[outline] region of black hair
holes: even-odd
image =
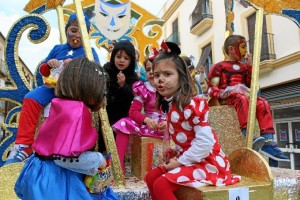
[[[133,72],[134,72],[135,67],[136,63],[135,58],[135,50],[134,46],[130,41],[126,40],[122,40],[118,42],[117,42],[111,54],[110,63],[114,64],[114,60],[117,53],[117,52],[121,51],[125,51],[127,53],[131,60],[129,66],[122,72],[125,74],[129,74]]]

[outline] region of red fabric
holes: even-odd
[[[243,84],[250,88],[252,71],[252,67],[244,64],[240,62],[223,61],[218,63],[213,66],[209,73],[210,87],[209,92],[209,96],[219,98],[222,91],[228,86],[233,86],[239,84]],[[256,116],[259,123],[260,129],[261,134],[266,133],[275,133],[273,126],[273,121],[271,113],[269,103],[264,99],[258,96],[257,100],[256,111]],[[246,128],[248,119],[249,99],[245,96],[241,94],[235,94],[227,99],[228,105],[232,105],[235,107],[238,117],[240,125],[240,128]],[[211,80],[216,77],[220,78],[218,86],[212,86]]]
[[[33,144],[34,138],[35,133],[41,110],[42,112],[42,106],[37,102],[31,99],[27,98],[25,98],[23,102],[23,105],[21,110],[20,115],[18,130],[16,139],[15,143],[18,144],[25,144],[30,146]]]
[[[182,187],[182,186],[175,184],[169,181],[163,176],[165,169],[162,165],[162,167],[158,167],[147,173],[145,177],[145,181],[148,187],[152,200],[176,200],[176,198],[173,192]]]
[[[48,77],[49,77],[51,68],[48,68],[50,67],[46,64],[48,63],[44,63],[42,64],[41,64],[39,69],[41,74],[43,75],[41,76]]]
[[[134,100],[131,105],[130,108],[129,113],[129,117],[135,121],[140,124],[143,124],[143,122],[146,117],[145,115],[141,113],[142,107],[143,109],[143,104],[139,101],[138,100]]]
[[[275,133],[275,131],[273,127],[273,121],[271,112],[270,107],[267,101],[261,97],[257,97],[256,113],[256,117],[258,121],[260,129],[260,134],[267,133]],[[232,105],[235,107],[240,125],[240,128],[247,128],[249,105],[250,101],[249,98],[241,94],[237,94],[228,98],[228,105]]]

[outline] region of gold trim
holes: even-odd
[[[200,36],[201,35],[209,29],[211,28],[214,20],[210,18],[206,18],[202,20],[190,31],[192,34]]]
[[[58,22],[60,34],[60,43],[63,44],[67,42],[66,34],[65,30],[65,26],[64,19],[63,10],[61,5],[60,5],[56,7],[56,10],[58,18]]]
[[[248,148],[252,148],[253,136],[254,130],[255,132],[256,114],[256,108],[257,94],[259,82],[259,71],[261,52],[262,39],[263,17],[263,9],[258,9],[256,12],[255,31],[254,38],[255,38],[254,42],[253,63],[252,69],[251,84],[250,99],[249,106],[248,121],[247,126],[246,141],[246,145]]]
[[[279,68],[284,67],[291,64],[299,62],[300,58],[300,51],[296,52],[287,56],[283,57],[279,59],[273,60],[266,60],[260,63],[260,74],[274,70]]]
[[[184,0],[174,0],[174,1],[170,7],[168,8],[166,12],[165,11],[162,17],[163,20],[166,21],[171,17],[181,4],[183,1]]]
[[[89,36],[86,27],[86,25],[83,10],[81,3],[81,0],[73,0],[74,6],[75,4],[75,9],[79,26],[79,30],[80,28],[82,43],[83,41],[84,51],[86,56],[89,60],[94,61],[94,59],[91,46],[89,39]]]

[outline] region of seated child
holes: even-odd
[[[224,50],[227,55],[227,59],[216,64],[212,67],[209,73],[209,88],[208,92],[209,96],[216,99],[223,104],[235,106],[234,107],[237,113],[240,127],[245,137],[248,120],[249,100],[249,93],[251,85],[252,67],[252,59],[250,55],[247,55],[247,47],[245,37],[238,35],[231,35],[224,41]],[[272,115],[269,104],[266,100],[258,96],[256,106],[256,116],[260,130],[260,137],[254,139],[253,145],[253,149],[260,152],[276,161],[270,162],[273,166],[277,166],[279,161],[290,161],[288,157],[282,153],[274,139],[275,129],[274,131]],[[243,57],[246,57],[246,63],[241,62]]]
[[[174,192],[183,186],[196,187],[207,185],[223,186],[237,183],[241,177],[231,175],[229,162],[226,156],[222,150],[216,134],[210,126],[208,119],[209,108],[205,98],[198,96],[193,97],[192,86],[192,81],[185,63],[179,55],[170,51],[160,54],[153,62],[154,84],[157,90],[157,108],[163,108],[167,115],[167,132],[175,144],[175,149],[164,152],[166,163],[148,172],[145,177],[145,181],[150,191],[151,198],[157,200],[176,200]]]
[[[15,184],[15,191],[18,197],[24,200],[44,199],[42,200],[62,199],[71,200],[75,199],[90,200],[104,196],[107,199],[113,200],[118,199],[112,190],[109,186],[103,193],[93,194],[89,193],[84,183],[84,174],[91,175],[95,175],[99,168],[106,168],[106,162],[102,154],[97,152],[92,152],[97,140],[97,132],[92,123],[92,118],[91,111],[97,111],[100,107],[105,106],[106,85],[107,79],[102,67],[100,65],[85,58],[78,58],[72,60],[64,69],[59,78],[55,90],[56,97],[51,102],[51,106],[49,116],[41,126],[32,147],[35,153],[31,155],[25,164]]]
[[[162,138],[163,134],[162,132],[165,127],[165,114],[155,109],[156,90],[153,84],[152,62],[147,58],[145,62],[146,70],[146,76],[148,82],[138,81],[133,84],[133,88],[134,98],[129,111],[129,117],[123,118],[118,121],[111,126],[116,133],[116,144],[123,172],[125,172],[124,163],[124,158],[128,144],[130,134],[148,137]],[[141,113],[143,109],[144,113]]]
[[[55,45],[48,55],[44,62],[40,66],[40,71],[43,76],[46,77],[45,84],[30,91],[25,96],[20,114],[19,124],[15,144],[11,150],[5,164],[8,164],[22,161],[32,154],[32,149],[31,145],[33,144],[35,134],[39,119],[40,114],[44,107],[49,104],[54,97],[54,90],[56,79],[64,66],[74,58],[85,57],[84,48],[82,44],[76,13],[70,15],[66,28],[67,42],[64,44]],[[85,12],[85,22],[87,26],[87,30],[89,30],[90,26],[89,16]],[[93,48],[92,50],[95,61],[99,63],[99,59],[95,50]]]

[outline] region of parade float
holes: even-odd
[[[5,122],[1,126],[9,134],[0,144],[0,172],[1,178],[0,199],[18,199],[14,192],[14,184],[23,166],[23,162],[2,166],[6,159],[8,151],[15,141],[18,126],[17,121],[24,96],[33,88],[42,84],[42,78],[37,69],[33,85],[29,85],[22,73],[18,58],[18,44],[25,30],[29,29],[28,38],[33,43],[45,42],[50,32],[50,25],[42,15],[49,10],[56,9],[58,18],[58,25],[60,32],[60,42],[65,44],[66,40],[64,26],[70,14],[76,12],[78,19],[87,58],[94,60],[89,39],[94,39],[96,47],[108,49],[109,41],[126,39],[131,41],[141,52],[141,61],[149,53],[151,48],[158,47],[162,36],[162,27],[163,21],[149,13],[145,9],[130,1],[122,0],[117,1],[91,0],[74,0],[73,4],[64,5],[65,1],[37,0],[30,0],[24,9],[29,14],[15,21],[8,34],[5,49],[5,58],[8,75],[12,83],[13,87],[1,87],[0,92],[0,98],[18,105],[7,114]],[[196,188],[183,188],[176,192],[177,199],[299,199],[300,193],[299,172],[282,169],[271,169],[265,159],[258,153],[251,149],[253,134],[255,127],[255,110],[258,87],[261,40],[262,36],[262,19],[263,13],[277,14],[288,17],[299,26],[299,13],[300,5],[295,1],[270,1],[248,0],[247,2],[254,6],[256,10],[256,24],[253,63],[253,70],[249,118],[246,141],[242,136],[239,128],[237,116],[234,109],[229,106],[212,106],[209,118],[212,126],[217,132],[225,152],[230,160],[233,173],[242,176],[242,181],[234,186],[214,187],[208,186]],[[105,109],[101,109],[95,116],[100,116],[106,149],[112,154],[112,165],[114,177],[113,187],[120,199],[151,199],[143,179],[145,174],[152,166],[155,159],[154,154],[162,144],[161,140],[152,138],[134,137],[130,162],[128,166],[130,173],[125,176],[122,172],[117,152],[114,138]],[[234,16],[233,11],[233,1],[225,1],[226,23],[225,37],[233,33],[232,24]],[[83,11],[95,13],[90,34],[85,28]],[[116,29],[112,31],[107,28],[119,11],[120,7],[125,8],[127,13],[122,19],[113,21]],[[101,6],[106,12],[111,14],[112,18],[104,19],[96,9]]]

